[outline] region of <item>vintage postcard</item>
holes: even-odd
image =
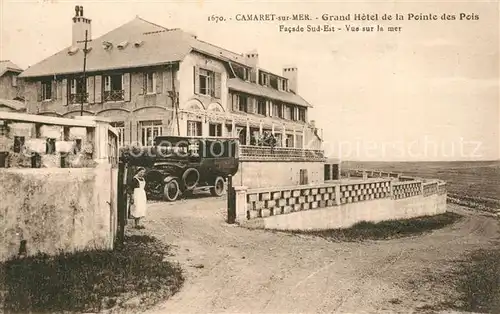
[[[500,313],[500,54],[499,1],[221,1],[120,0],[116,1],[0,0],[0,313]]]

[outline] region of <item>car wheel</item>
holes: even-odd
[[[214,186],[210,188],[211,195],[214,196],[221,196],[224,194],[225,188],[225,182],[224,178],[219,176],[214,180]]]
[[[171,202],[177,200],[180,194],[180,190],[178,181],[174,179],[167,182],[164,187],[164,196],[167,201]]]

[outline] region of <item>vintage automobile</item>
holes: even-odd
[[[160,136],[155,138],[153,146],[139,147],[130,147],[122,148],[120,155],[121,161],[132,167],[141,166],[146,168],[146,192],[150,198],[162,198],[168,201],[176,201],[179,197],[188,195],[198,190],[209,190],[213,196],[221,196],[225,190],[225,182],[228,175],[233,175],[237,172],[239,163],[239,143],[237,138],[213,138],[166,136]]]

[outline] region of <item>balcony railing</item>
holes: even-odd
[[[88,97],[88,93],[78,93],[76,94],[70,94],[69,97],[69,103],[72,104],[76,104],[87,103]]]
[[[113,90],[109,91],[104,91],[103,97],[104,102],[113,101],[123,101],[124,99],[124,90]]]
[[[324,150],[319,150],[292,148],[274,147],[274,148],[262,146],[254,146],[242,145],[240,148],[240,160],[245,161],[325,161]]]

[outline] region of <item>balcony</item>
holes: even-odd
[[[294,148],[274,147],[274,148],[262,146],[240,145],[240,160],[245,161],[303,161],[322,162],[326,161],[323,150],[318,150]]]
[[[122,101],[124,100],[124,90],[113,90],[109,91],[104,91],[103,97],[103,101],[105,102]]]
[[[70,94],[68,100],[69,104],[76,104],[87,103],[88,99],[88,93],[79,93],[75,94]]]

